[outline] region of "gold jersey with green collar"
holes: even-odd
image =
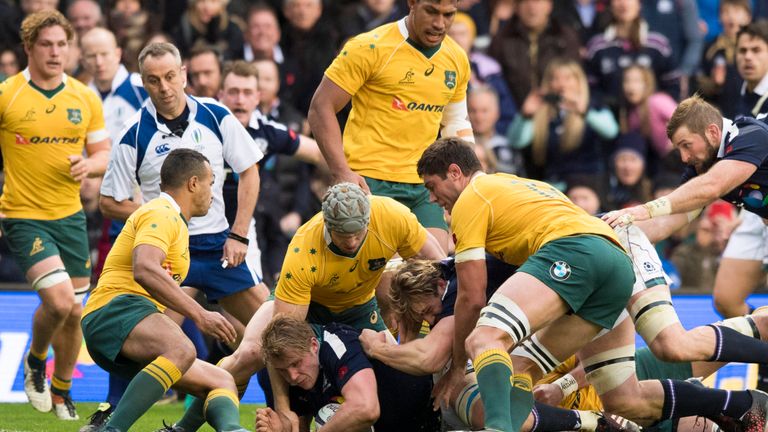
[[[325,226],[322,213],[317,214],[297,231],[288,248],[275,293],[276,298],[292,304],[305,305],[314,302],[326,307],[333,312],[339,312],[371,300],[388,261],[396,254],[406,258],[413,256],[424,246],[428,233],[417,221],[416,217],[405,206],[387,197],[370,196],[371,214],[367,235],[357,253],[352,256],[346,255],[333,245]]]
[[[325,73],[328,78],[352,96],[352,109],[345,127],[343,139],[345,155],[351,169],[364,176],[387,181],[416,184],[422,182],[416,173],[416,165],[423,152],[438,136],[444,109],[449,103],[464,101],[471,72],[466,52],[447,35],[439,47],[428,49],[418,48],[409,38],[405,18],[359,35],[349,40]]]
[[[161,194],[161,196],[150,201],[139,208],[129,217],[109,253],[97,285],[89,297],[83,312],[83,317],[107,304],[116,296],[130,294],[146,297],[155,304],[161,313],[167,308],[153,298],[145,289],[134,280],[133,265],[133,250],[140,245],[150,245],[160,249],[167,254],[162,266],[178,284],[182,283],[187,275],[190,263],[189,246],[189,236],[187,223],[174,200],[169,195]]]
[[[451,212],[451,226],[456,239],[456,254],[472,249],[481,248],[506,263],[519,266],[549,241],[568,236],[584,234],[593,234],[603,236],[621,247],[619,240],[611,227],[600,219],[590,215],[574,204],[561,192],[547,183],[507,174],[486,175],[481,173],[474,177],[458,198]]]
[[[0,83],[0,148],[4,160],[5,181],[0,199],[0,209],[9,218],[44,220],[56,220],[73,214],[81,209],[79,193],[80,184],[71,177],[68,155],[81,155],[86,144],[101,141],[109,137],[105,124],[101,102],[96,93],[75,79],[66,75],[58,88],[47,91],[36,86],[31,80],[28,68]]]

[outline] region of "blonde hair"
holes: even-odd
[[[534,163],[538,166],[544,166],[546,162],[547,149],[549,138],[549,125],[552,119],[558,115],[559,107],[547,103],[544,108],[537,111],[533,116],[534,132],[532,147]],[[589,99],[589,89],[586,76],[580,64],[572,59],[552,59],[546,67],[542,81],[542,93],[549,93],[549,88],[555,72],[559,69],[565,69],[574,75],[579,84],[578,101],[579,106],[588,107]],[[563,152],[573,151],[581,145],[585,126],[585,121],[581,114],[568,111],[563,122],[564,131],[561,138],[559,149]]]
[[[59,12],[55,10],[46,10],[34,13],[26,17],[22,22],[20,34],[24,46],[28,49],[32,47],[36,42],[42,29],[55,26],[60,26],[65,31],[68,43],[72,41],[74,36],[74,30],[70,22]]]
[[[678,129],[684,126],[688,128],[689,132],[705,137],[706,128],[711,124],[715,124],[721,128],[723,124],[722,119],[722,115],[719,110],[707,102],[697,94],[696,94],[684,100],[677,107],[669,121],[667,127],[667,136],[671,139]]]
[[[310,351],[311,341],[315,336],[313,331],[307,322],[287,315],[279,314],[273,318],[271,322],[265,328],[262,335],[262,354],[265,362],[270,362],[276,359],[284,359],[289,356],[293,355],[306,353]]]
[[[656,82],[654,73],[651,69],[637,64],[632,64],[623,71],[623,80],[630,71],[635,70],[640,71],[644,85],[644,90],[641,101],[637,107],[640,120],[640,131],[643,136],[647,137],[651,136],[649,97],[656,92]],[[626,103],[620,105],[619,116],[620,129],[622,133],[629,133],[628,118],[629,114]]]
[[[442,277],[440,262],[418,259],[410,259],[400,266],[392,277],[389,295],[392,311],[401,320],[407,320],[414,324],[420,324],[422,319],[413,308],[416,302],[424,298],[438,296],[438,285]]]

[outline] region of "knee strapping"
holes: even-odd
[[[499,329],[510,335],[515,345],[525,339],[530,335],[530,325],[526,316],[520,307],[516,303],[505,296],[497,292],[492,296],[487,305],[481,311],[477,326],[486,326]]]
[[[760,339],[760,334],[756,324],[751,316],[747,315],[748,316],[730,318],[713,324],[714,325],[730,328],[746,336],[753,338]]]
[[[631,307],[629,312],[634,322],[637,331],[649,346],[662,330],[680,321],[674,309],[669,292],[663,291],[658,291],[645,294],[638,299]]]
[[[56,268],[43,275],[38,277],[32,282],[32,286],[35,291],[52,287],[68,280],[69,280],[69,276],[64,268]]]
[[[480,399],[480,393],[477,383],[469,383],[461,390],[454,405],[454,410],[461,422],[468,427],[471,427],[471,413],[474,406]]]
[[[538,339],[536,335],[533,335],[529,340],[525,340],[514,349],[511,354],[516,356],[528,358],[536,364],[542,372],[544,376],[556,368],[561,362],[553,355],[549,351]]]
[[[595,355],[583,361],[586,377],[590,384],[594,386],[598,394],[602,395],[620,386],[629,378],[635,374],[635,345],[628,345],[623,347],[613,349]]]

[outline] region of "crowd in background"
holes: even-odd
[[[680,100],[697,91],[731,117],[738,111],[742,81],[735,64],[735,39],[740,27],[768,15],[768,2],[744,0],[462,0],[449,33],[469,55],[473,73],[467,98],[478,154],[487,172],[507,172],[550,182],[567,193],[572,200],[593,214],[642,203],[668,192],[678,184],[683,164],[666,135],[666,123]],[[79,36],[96,26],[106,26],[116,35],[126,69],[137,73],[137,54],[148,41],[170,41],[179,48],[188,68],[189,92],[197,96],[217,97],[223,63],[239,59],[256,62],[259,68],[260,112],[296,131],[311,135],[306,119],[309,103],[327,68],[347,38],[407,15],[408,4],[401,0],[150,0],[0,0],[0,80],[23,70],[26,61],[19,37],[19,26],[25,15],[47,8],[58,8],[70,19]],[[319,209],[317,198],[328,186],[328,178],[314,167],[287,156],[278,156],[263,167],[275,181],[263,183],[256,214],[265,280],[273,283],[292,233]],[[738,219],[735,207],[717,202],[691,227],[657,246],[676,285],[710,292],[719,256]],[[98,242],[105,239],[108,223],[98,214],[99,179],[84,180],[80,196],[87,214],[94,262],[98,262]],[[0,240],[0,282],[25,280]],[[88,83],[79,49],[72,49],[66,72]],[[767,52],[755,67],[764,74],[768,71]]]

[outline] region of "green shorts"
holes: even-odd
[[[635,278],[631,260],[621,248],[609,240],[598,235],[579,235],[565,237],[548,242],[526,260],[518,271],[531,275],[556,292],[571,308],[576,315],[603,328],[610,329],[626,306],[631,295]]]
[[[90,277],[91,269],[90,253],[86,228],[86,218],[84,212],[81,210],[70,216],[56,220],[40,220],[7,218],[0,220],[0,228],[19,267],[25,273],[35,264],[51,256],[60,256],[66,270],[70,277]]]
[[[86,315],[81,322],[84,337],[88,351],[95,363],[106,371],[120,376],[129,380],[145,367],[144,365],[124,357],[120,353],[125,340],[138,323],[148,316],[154,313],[161,313],[155,304],[143,296],[128,294],[117,296],[104,306]]]
[[[420,224],[426,228],[436,228],[447,230],[448,227],[444,215],[444,211],[440,206],[435,203],[431,203],[429,199],[429,193],[423,184],[416,184],[392,182],[364,177],[373,195],[386,196],[394,199],[406,206],[415,214]]]
[[[307,315],[307,321],[311,324],[327,325],[334,322],[346,324],[360,330],[365,329],[370,329],[378,331],[386,330],[386,326],[383,320],[375,297],[365,303],[352,307],[340,312],[333,312],[324,306],[314,302],[310,303]]]
[[[670,379],[681,380],[685,380],[693,376],[692,369],[692,364],[688,362],[674,363],[662,361],[655,357],[646,346],[636,351],[635,359],[636,369],[638,380]],[[678,419],[661,421],[649,427],[643,427],[643,431],[660,432],[673,432],[676,428]]]

